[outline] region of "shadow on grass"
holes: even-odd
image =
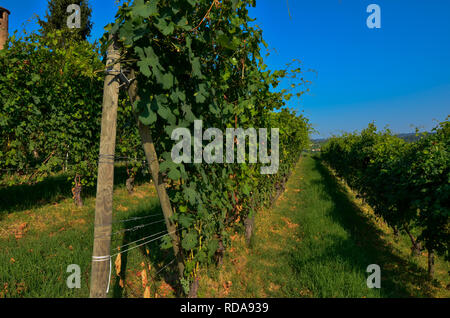
[[[82,226],[70,227],[65,227],[63,231],[56,231],[50,228],[40,232],[30,234],[19,241],[6,239],[0,239],[0,297],[4,291],[6,297],[88,297],[89,293],[94,226],[93,222]],[[142,238],[161,232],[167,233],[164,222],[156,223],[149,226],[136,227],[164,219],[159,205],[155,200],[130,209],[129,212],[120,214],[120,218],[113,218],[113,233],[111,244],[111,255],[117,252],[117,247],[131,242],[129,246],[121,248],[122,252],[129,248],[133,249],[122,254],[121,278],[126,282],[134,282],[134,286],[127,286],[123,289],[119,287],[119,280],[116,274],[114,263],[115,256],[112,261],[111,283],[109,297],[143,297],[143,290],[140,277],[136,280],[136,273],[142,270],[141,264],[143,261],[152,266],[152,274],[161,270],[155,277],[158,282],[163,279],[177,291],[177,268],[175,262],[169,263],[174,259],[172,249],[161,249],[161,238],[140,247],[134,248],[137,244],[148,242],[146,240],[134,242]],[[67,274],[66,269],[67,264],[78,264],[83,270],[83,279],[81,288],[68,289],[66,283]],[[156,280],[150,275],[148,279],[152,289]],[[148,218],[124,222],[119,221],[148,216]],[[8,290],[3,289],[4,283],[8,283]],[[13,257],[18,263],[10,262]],[[25,287],[16,284],[23,282]],[[145,253],[148,247],[149,253]]]
[[[411,297],[415,296],[426,297],[432,297],[431,293],[432,287],[427,277],[426,271],[411,261],[400,257],[394,253],[394,248],[391,243],[382,239],[382,231],[377,228],[351,199],[347,191],[321,162],[320,159],[313,157],[314,161],[314,168],[321,174],[322,180],[313,180],[312,182],[323,186],[324,190],[324,194],[334,202],[333,208],[329,213],[330,217],[348,231],[351,236],[350,240],[336,242],[330,252],[331,255],[325,255],[324,258],[340,256],[347,259],[351,258],[355,266],[366,268],[365,267],[370,264],[365,260],[370,260],[370,262],[381,266],[382,287],[380,291],[383,297]],[[414,286],[420,286],[421,290],[410,290]]]
[[[72,197],[71,189],[73,181],[68,179],[67,175],[50,176],[42,181],[31,185],[25,184],[0,188],[0,220],[8,213],[20,211],[44,205],[50,203],[58,202],[66,198]],[[122,166],[116,166],[114,173],[114,185],[125,185],[127,177],[126,167]],[[135,179],[135,185],[141,184],[150,180],[150,174],[145,175],[138,173]],[[82,196],[84,198],[95,196],[96,192],[96,187],[86,188],[83,189]]]
[[[143,217],[151,215],[153,216],[147,219],[127,222],[123,228],[126,231],[120,243],[120,246],[128,245],[122,249],[121,260],[121,270],[119,276],[113,274],[116,278],[112,287],[113,297],[116,298],[128,297],[128,293],[135,297],[143,297],[144,289],[139,278],[137,287],[131,280],[132,275],[140,275],[140,272],[145,268],[148,274],[148,285],[153,293],[157,292],[156,282],[162,279],[175,289],[176,296],[180,296],[181,287],[180,289],[177,273],[177,267],[174,254],[172,248],[166,249],[161,248],[162,235],[167,235],[167,230],[164,222],[158,222],[163,220],[163,215],[160,206],[158,205],[149,210],[139,211],[129,217]],[[112,254],[117,253],[117,249],[112,246]],[[144,224],[151,224],[134,230],[137,227]],[[150,274],[147,265],[151,265],[152,269]],[[124,283],[124,289],[120,285],[120,281]],[[145,267],[143,269],[141,263],[144,262]],[[115,272],[113,262],[113,273]],[[142,238],[149,237],[146,239]]]

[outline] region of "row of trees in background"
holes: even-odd
[[[8,49],[0,51],[0,97],[1,101],[0,116],[0,168],[3,174],[16,173],[33,175],[32,181],[38,181],[52,173],[65,171],[74,182],[77,203],[81,204],[80,190],[82,186],[93,187],[95,183],[99,143],[101,110],[104,68],[98,46],[69,35],[67,30],[48,31],[45,35],[33,33],[20,38],[11,37]],[[119,111],[121,115],[118,124],[118,156],[143,159],[143,153],[140,148],[131,105],[125,93],[121,96]]]
[[[428,272],[431,277],[434,271],[434,252],[444,256],[448,261],[449,255],[450,229],[450,121],[444,121],[429,134],[423,135],[415,142],[409,143],[387,131],[377,132],[375,125],[371,124],[359,134],[354,133],[331,138],[322,149],[322,158],[371,206],[376,214],[381,217],[394,229],[394,233],[401,231],[406,232],[410,238],[413,246],[412,251],[418,255],[424,247],[428,252]]]
[[[0,96],[2,103],[0,110],[0,170],[3,176],[10,175],[0,180],[0,185],[12,185],[25,181],[29,183],[39,181],[53,173],[64,171],[73,182],[74,199],[78,205],[82,205],[81,192],[83,187],[94,187],[97,168],[103,82],[105,67],[103,63],[98,42],[91,43],[87,41],[92,29],[91,10],[88,0],[48,0],[48,6],[44,19],[38,18],[39,30],[19,38],[16,33],[9,39],[8,48],[0,52]],[[118,131],[119,135],[117,155],[122,158],[131,160],[127,169],[130,186],[138,170],[142,165],[143,152],[139,146],[137,129],[129,129],[135,124],[131,105],[126,94],[122,93],[120,97]],[[67,7],[73,4],[80,5],[80,28],[69,28],[67,24],[68,16]],[[25,179],[19,176],[26,175]]]

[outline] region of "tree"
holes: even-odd
[[[54,30],[70,30],[70,34],[74,34],[80,36],[84,40],[90,35],[92,27],[91,16],[92,10],[89,5],[88,0],[48,0],[48,9],[45,17],[46,21],[39,19],[38,23],[41,27],[41,33],[45,35]],[[81,10],[81,19],[80,28],[70,29],[67,25],[67,19],[73,12],[67,12],[68,6],[72,4],[79,5]]]

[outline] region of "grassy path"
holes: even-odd
[[[251,246],[247,248],[241,235],[236,234],[232,236],[232,246],[221,269],[202,274],[199,296],[216,297],[448,297],[448,264],[439,262],[438,267],[438,280],[432,284],[426,281],[425,256],[413,258],[409,254],[409,244],[406,237],[401,237],[399,242],[393,242],[390,230],[353,196],[319,161],[309,157],[303,157],[297,165],[288,183],[286,190],[272,209],[263,210],[256,218],[256,231],[252,239]],[[365,270],[369,264],[378,264],[381,268],[381,289],[369,289],[366,285],[366,280],[369,274]]]

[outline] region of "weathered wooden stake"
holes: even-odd
[[[92,264],[90,294],[90,298],[102,298],[106,297],[109,284],[110,260],[110,251],[112,220],[113,185],[114,181],[114,160],[116,137],[117,113],[119,89],[119,83],[116,76],[120,69],[120,64],[116,62],[120,56],[116,41],[110,36],[112,42],[108,48],[106,65],[108,65],[104,83],[102,114],[100,146],[95,213],[94,243]]]
[[[173,212],[166,189],[166,185],[159,170],[159,163],[157,154],[154,145],[149,127],[142,124],[138,119],[137,122],[142,143],[149,169],[151,172],[152,178],[155,185],[162,209],[164,216],[167,229],[172,241],[174,253],[177,259],[178,267],[180,278],[183,277],[184,270],[184,266],[181,247],[179,237],[176,231],[176,226],[171,219]],[[132,103],[139,99],[137,92],[137,82],[135,79],[130,85],[128,89],[129,96]],[[133,78],[135,77],[134,71],[132,69],[130,77]]]

